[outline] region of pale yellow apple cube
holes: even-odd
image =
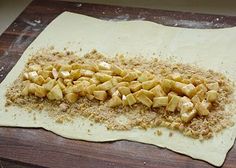
[[[62,64],[59,70],[62,71],[71,71],[72,70],[72,66],[67,64],[63,65]]]
[[[213,90],[211,90],[206,93],[207,95],[207,99],[209,102],[213,102],[217,100],[218,96],[218,95],[217,91]]]
[[[151,107],[153,103],[151,99],[150,99],[144,94],[140,94],[137,96],[137,100],[143,104],[148,107]]]
[[[102,90],[106,91],[111,89],[112,87],[113,89],[113,85],[111,81],[112,80],[110,80],[105,82],[101,84],[100,83],[97,87],[97,90]]]
[[[62,90],[64,90],[66,87],[64,83],[63,84],[63,79],[59,78],[57,81],[57,83]]]
[[[30,71],[38,71],[42,70],[42,67],[40,65],[36,64],[34,65],[30,65],[29,68]]]
[[[120,97],[118,96],[113,96],[108,102],[108,106],[111,107],[116,107],[122,105],[123,103]]]
[[[167,79],[163,79],[161,82],[161,86],[165,93],[169,93],[173,87],[175,83],[173,80]]]
[[[59,85],[57,85],[59,84],[55,85],[52,89],[47,95],[48,99],[53,100],[61,100],[63,97],[62,91]]]
[[[191,98],[192,97],[196,94],[196,89],[194,85],[192,84],[188,84],[186,85],[182,88],[182,92],[186,95]]]
[[[111,64],[108,63],[104,61],[100,62],[98,64],[99,69],[102,70],[110,70],[111,68]]]
[[[195,106],[195,107],[197,111],[200,116],[205,116],[209,115],[210,112],[209,111],[205,105],[201,102],[199,104],[198,102]]]
[[[94,98],[98,100],[103,101],[107,99],[107,95],[106,91],[100,90],[102,91],[95,91],[93,92]]]
[[[181,74],[179,72],[175,72],[171,74],[170,73],[170,78],[175,81],[178,81],[179,82],[183,79]]]
[[[34,82],[34,81],[36,78],[37,76],[38,78],[38,73],[35,71],[31,71],[33,72],[29,72],[28,75],[28,79]]]
[[[186,123],[190,122],[197,114],[197,113],[196,109],[193,109],[189,112],[181,113],[181,120],[185,122]]]
[[[72,63],[71,66],[72,71],[73,70],[77,70],[81,68],[81,65],[78,63]]]
[[[146,90],[152,89],[152,88],[158,84],[157,80],[153,79],[153,80],[144,81],[142,84],[142,88]]]
[[[122,87],[118,87],[118,91],[122,94],[120,95],[125,95],[125,96],[131,93],[130,88],[129,87],[121,86]]]
[[[131,106],[137,102],[133,94],[131,93],[127,95],[126,98],[129,105]]]
[[[180,95],[183,94],[183,89],[186,85],[186,84],[179,82],[174,82],[174,84],[172,88],[173,91]]]
[[[138,74],[135,72],[128,72],[123,78],[124,81],[130,82],[138,78]]]
[[[92,77],[95,73],[93,71],[85,69],[81,69],[80,72],[81,76],[88,77]]]
[[[41,85],[45,82],[44,78],[40,75],[36,77],[33,81],[35,83],[39,85]]]
[[[154,75],[147,71],[143,73],[138,77],[137,81],[138,80],[140,82],[144,82],[150,80],[154,78]]]
[[[87,89],[87,93],[91,95],[93,94],[93,93],[97,88],[95,84],[92,84],[88,86]]]
[[[167,96],[163,96],[161,97],[154,97],[153,102],[153,107],[157,107],[166,106],[168,105],[168,97]]]
[[[199,95],[196,95],[192,97],[191,101],[192,101],[194,105],[200,102],[201,101],[199,97],[197,96]]]
[[[166,111],[169,111],[174,112],[178,106],[179,100],[180,102],[180,97],[178,96],[173,96],[169,102],[166,109],[168,110]]]
[[[140,90],[142,88],[142,84],[141,83],[137,81],[135,81],[131,82],[131,84],[129,86],[129,87],[132,92],[136,92]]]
[[[213,90],[218,91],[219,89],[219,83],[217,82],[213,82],[215,83],[210,83],[206,84],[206,86],[209,90]]]
[[[100,84],[100,81],[95,77],[93,77],[89,79],[89,82],[92,84],[96,84],[96,85]]]
[[[160,85],[156,85],[155,87],[150,90],[153,94],[157,97],[165,96],[166,94]]]
[[[35,96],[42,98],[46,96],[47,95],[47,91],[44,87],[39,85],[35,85]]]
[[[111,67],[112,71],[117,75],[121,75],[123,71],[119,66],[113,64]]]
[[[79,79],[81,75],[80,70],[78,69],[74,69],[76,70],[71,70],[71,74],[70,74],[72,79],[75,80]]]
[[[69,93],[65,95],[65,98],[68,102],[73,103],[74,103],[78,100],[79,96],[78,94],[74,93]]]
[[[54,79],[50,79],[47,83],[43,84],[43,87],[47,90],[49,91],[55,86],[56,82]]]
[[[118,88],[123,86],[128,87],[129,85],[129,83],[127,82],[121,82],[117,84],[116,87]]]
[[[105,82],[110,80],[113,78],[111,77],[113,76],[102,73],[99,72],[95,74],[95,76],[97,79],[98,80],[101,82]]]

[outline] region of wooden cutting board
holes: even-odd
[[[59,168],[62,167],[151,167],[198,167],[204,168],[213,166],[201,161],[194,160],[189,157],[175,153],[169,150],[150,145],[127,141],[121,141],[101,143],[97,143],[82,141],[78,141],[66,139],[49,132],[42,129],[32,129],[0,127],[0,158],[9,159],[40,166],[53,167]],[[173,26],[195,28],[220,28],[236,26],[236,17],[212,15],[198,14],[148,9],[111,6],[68,2],[41,0],[34,0],[0,37],[0,80],[1,82],[15,64],[25,49],[54,18],[64,11],[69,11],[87,15],[101,19],[124,20],[147,20],[166,25]],[[236,163],[236,146],[228,154],[225,162],[224,167],[235,167]]]

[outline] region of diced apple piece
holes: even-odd
[[[165,93],[169,93],[173,87],[175,83],[173,80],[165,79],[164,78],[161,82],[161,86]]]
[[[138,101],[147,106],[147,107],[151,107],[153,103],[151,99],[150,99],[144,94],[139,94],[137,97]]]
[[[200,91],[207,92],[207,88],[204,84],[200,84],[196,86],[196,92]]]
[[[113,64],[111,68],[113,72],[117,75],[121,75],[123,71],[119,66]]]
[[[57,83],[62,90],[64,90],[66,87],[64,83],[63,84],[63,79],[59,78],[57,81]]]
[[[54,66],[54,67],[58,72],[62,66],[61,64],[56,63]]]
[[[196,94],[196,90],[194,85],[192,84],[188,84],[186,85],[182,88],[182,92],[186,95],[191,98],[192,97]]]
[[[157,107],[166,106],[168,105],[168,97],[167,96],[163,96],[161,97],[154,97],[153,102],[153,107]]]
[[[31,79],[29,80],[34,81],[38,75],[39,74],[35,71],[31,71],[33,72],[29,72],[28,75],[28,79]]]
[[[175,72],[171,74],[170,77],[172,80],[180,82],[182,79],[182,75],[180,74],[181,73]]]
[[[96,85],[100,84],[100,83],[99,79],[98,81],[96,77],[91,77],[93,78],[89,79],[89,82],[92,84],[96,84]]]
[[[71,65],[71,69],[74,70],[79,70],[81,67],[82,66],[78,63],[72,63]]]
[[[74,80],[70,79],[64,79],[63,83],[67,86],[72,86],[73,85],[72,81]]]
[[[116,107],[122,105],[123,102],[122,101],[120,97],[118,96],[114,96],[109,100],[108,105],[110,107]]]
[[[112,96],[116,91],[120,92],[116,89],[118,88],[114,87],[112,88],[107,91],[110,96]],[[121,93],[119,93],[119,94],[120,94]]]
[[[69,93],[65,95],[65,98],[68,102],[73,103],[77,101],[79,97],[79,95],[75,93]]]
[[[40,75],[45,79],[49,78],[47,77],[52,77],[52,75],[51,71],[45,70],[41,70],[40,72],[39,70],[39,75]]]
[[[178,104],[178,110],[182,113],[188,112],[193,109],[194,106],[190,99],[188,97],[184,96],[185,97],[180,98],[180,100]]]
[[[94,74],[94,72],[90,70],[85,69],[81,69],[80,72],[81,76],[90,77],[92,77]]]
[[[113,76],[111,75],[113,75],[113,71],[107,70],[99,70],[99,72],[105,74]]]
[[[76,83],[83,81],[88,81],[89,82],[91,78],[87,77],[80,77],[80,78],[76,80],[78,81],[73,81],[74,84],[78,84]]]
[[[121,74],[119,75],[122,77],[126,76],[128,73],[128,71],[127,70],[123,70]]]
[[[129,88],[129,87],[122,86],[118,88],[118,91],[122,94],[120,95],[125,95],[125,96],[131,93],[130,89]]]
[[[119,91],[117,90],[114,92],[113,92],[112,96],[116,96],[121,97],[121,95]]]
[[[61,90],[59,85],[57,85],[59,84],[55,85],[52,89],[47,95],[48,99],[51,100],[59,100],[63,98],[62,90]]]
[[[206,84],[206,85],[209,90],[213,90],[218,91],[219,90],[219,86],[218,82],[213,82],[215,83],[210,83]]]
[[[166,109],[168,110],[166,111],[169,111],[174,112],[176,109],[180,100],[180,97],[178,96],[173,96],[169,102]]]
[[[205,105],[201,102],[199,104],[198,102],[195,106],[195,107],[197,111],[200,116],[204,116],[209,115],[209,111]]]
[[[117,88],[123,86],[124,86],[128,87],[129,85],[129,83],[127,82],[121,82],[116,85]]]
[[[87,94],[86,96],[89,100],[93,100],[94,99],[94,95],[91,95]]]
[[[29,90],[28,88],[29,93],[34,94],[36,89],[36,84],[34,83],[30,83],[29,86]]]
[[[95,84],[91,84],[91,85],[87,87],[87,93],[91,95],[93,94],[93,93],[97,88]]]
[[[77,80],[81,75],[80,70],[78,69],[74,70],[71,70],[71,74],[70,74],[72,79],[75,80]]]
[[[98,65],[99,69],[102,70],[110,70],[111,68],[111,64],[110,64],[106,62],[102,61],[103,62],[99,62]]]
[[[170,101],[173,96],[178,96],[177,93],[176,93],[172,91],[168,93],[168,98]]]
[[[172,90],[178,94],[181,95],[183,94],[183,89],[186,85],[186,84],[179,82],[174,82],[174,84]]]
[[[113,87],[111,80],[110,80],[108,81],[107,81],[103,83],[98,85],[97,88],[98,90],[102,90],[106,91],[112,89],[110,88],[114,88]]]
[[[99,72],[95,74],[95,76],[97,79],[98,80],[102,82],[104,82],[108,81],[112,79],[112,77],[113,76],[102,73]]]
[[[205,99],[206,97],[206,92],[205,92],[202,90],[201,90],[196,93],[196,94],[201,101]]]
[[[43,86],[37,85],[35,85],[35,96],[40,97],[41,97],[41,98],[46,96],[47,95],[47,91],[46,90]]]
[[[217,91],[213,90],[211,90],[206,93],[207,95],[207,99],[209,102],[213,102],[217,100],[218,95]]]
[[[61,78],[65,78],[63,79],[67,78],[70,78],[70,72],[68,71],[60,71],[58,76]]]
[[[146,90],[152,89],[152,88],[158,84],[157,80],[153,79],[153,80],[144,81],[142,84],[142,88]]]
[[[134,95],[136,98],[140,95],[143,94],[148,97],[148,98],[152,100],[155,95],[150,91],[142,89],[140,90],[139,91],[134,93]]]
[[[136,72],[128,72],[123,78],[123,80],[129,82],[134,80],[138,78],[138,76]]]
[[[33,65],[30,65],[29,68],[30,71],[39,71],[43,68],[39,65],[37,64]]]
[[[85,64],[81,65],[82,70],[83,69],[90,70],[94,72],[96,72],[100,69],[98,67],[95,63],[91,63],[89,64]]]
[[[196,115],[197,113],[196,109],[193,109],[189,112],[181,113],[181,120],[185,122],[186,123],[190,122]]]
[[[52,75],[54,79],[57,79],[58,77],[58,73],[56,69],[54,67],[52,70]]]
[[[29,78],[29,74],[28,73],[24,73],[23,76],[23,80],[28,80]]]
[[[130,106],[136,103],[137,102],[133,94],[131,93],[126,96],[127,101]]]
[[[68,64],[64,65],[61,65],[60,70],[61,71],[71,71],[72,70],[72,66],[70,65],[66,65]]]
[[[154,75],[147,71],[143,73],[142,72],[141,76],[139,76],[137,80],[140,82],[144,82],[150,80],[154,78]]]
[[[43,69],[47,71],[52,71],[53,67],[52,65],[46,65]]]
[[[39,85],[41,85],[45,82],[44,78],[40,75],[36,77],[33,81],[35,83]]]
[[[129,87],[132,92],[137,92],[138,91],[142,88],[142,84],[140,82],[136,81],[132,81]]]
[[[165,96],[166,95],[164,91],[160,85],[158,85],[156,86],[150,90],[153,94],[157,97]]]
[[[23,90],[22,89],[21,95],[26,96],[29,94],[29,85],[26,85]]]
[[[127,99],[128,98],[124,95],[122,95],[122,102],[124,106],[125,106],[129,105]]]
[[[191,101],[192,101],[194,105],[200,102],[201,101],[199,97],[197,96],[199,95],[196,95],[192,97]]]
[[[49,91],[55,86],[56,82],[54,79],[52,79],[47,82],[48,83],[43,84],[43,87],[47,90]]]
[[[74,87],[72,86],[68,86],[70,87],[66,87],[63,91],[63,93],[67,94],[70,93],[74,93],[74,89],[73,91]]]
[[[73,86],[73,92],[78,93],[83,96],[85,96],[87,87],[90,85],[90,82],[83,80],[85,81],[82,81],[79,83]]]
[[[107,95],[106,91],[102,91],[104,90],[100,91],[95,91],[93,92],[95,99],[103,101],[106,100],[107,96]]]

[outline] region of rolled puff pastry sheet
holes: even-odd
[[[5,104],[6,100],[5,96],[6,90],[18,76],[23,69],[30,55],[41,48],[48,47],[52,45],[58,50],[62,50],[66,47],[70,50],[77,51],[81,55],[90,51],[95,48],[100,52],[109,56],[113,56],[118,53],[137,56],[141,55],[147,57],[151,57],[155,53],[164,59],[174,56],[176,60],[182,63],[191,63],[199,65],[201,67],[225,73],[229,77],[234,80],[236,79],[235,73],[236,71],[236,57],[234,57],[236,52],[236,28],[214,29],[195,29],[171,27],[161,25],[147,21],[121,21],[117,22],[111,21],[106,21],[78,14],[68,12],[64,12],[49,24],[45,29],[31,44],[25,51],[17,63],[0,85],[0,126],[25,127],[41,127],[64,137],[98,142],[124,139],[128,140],[141,142],[167,148],[194,158],[206,161],[214,165],[218,166],[222,165],[227,153],[234,143],[236,132],[236,126],[230,127],[219,133],[213,138],[202,142],[185,136],[175,131],[173,137],[169,137],[169,130],[165,128],[157,128],[163,132],[162,136],[158,136],[154,134],[157,129],[140,130],[142,129],[133,129],[130,131],[108,131],[104,125],[95,123],[91,127],[90,122],[86,119],[78,117],[73,123],[58,124],[44,112],[38,113],[29,113],[25,110],[18,107],[8,107],[7,113],[5,110]],[[35,114],[36,120],[33,120]],[[236,120],[234,115],[234,122]]]

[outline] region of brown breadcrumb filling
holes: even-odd
[[[76,103],[70,103],[64,99],[62,100],[49,100],[44,98],[40,98],[33,95],[23,96],[21,92],[24,86],[23,77],[23,72],[8,90],[6,95],[7,99],[6,106],[11,105],[16,105],[31,111],[34,109],[48,111],[49,116],[55,119],[55,121],[59,123],[68,122],[73,122],[74,119],[80,116],[87,118],[92,121],[104,124],[108,130],[129,130],[133,128],[138,128],[143,129],[165,127],[170,129],[177,130],[184,135],[194,138],[205,139],[211,138],[216,133],[227,127],[231,126],[235,123],[231,120],[233,113],[225,110],[225,105],[231,103],[232,103],[233,83],[222,74],[209,70],[204,70],[192,65],[173,63],[167,61],[163,61],[156,58],[147,59],[139,57],[128,58],[121,55],[117,55],[114,57],[107,57],[99,53],[95,50],[81,57],[73,52],[66,51],[62,52],[58,52],[53,49],[43,49],[32,55],[26,65],[24,71],[26,71],[30,65],[37,64],[43,66],[45,66],[57,63],[63,64],[70,63],[97,63],[103,61],[110,63],[114,63],[124,69],[136,69],[142,72],[146,70],[161,78],[164,78],[176,71],[182,74],[184,79],[191,80],[191,76],[199,76],[203,80],[207,82],[216,81],[219,83],[219,91],[218,100],[212,104],[212,108],[210,114],[207,116],[197,116],[188,123],[181,122],[180,113],[168,112],[164,107],[156,108],[149,108],[141,104],[136,104],[131,107],[129,106],[121,106],[114,108],[108,107],[106,102],[99,101],[94,99],[90,100],[85,97],[81,97]],[[156,135],[162,135],[161,131],[157,130]]]

